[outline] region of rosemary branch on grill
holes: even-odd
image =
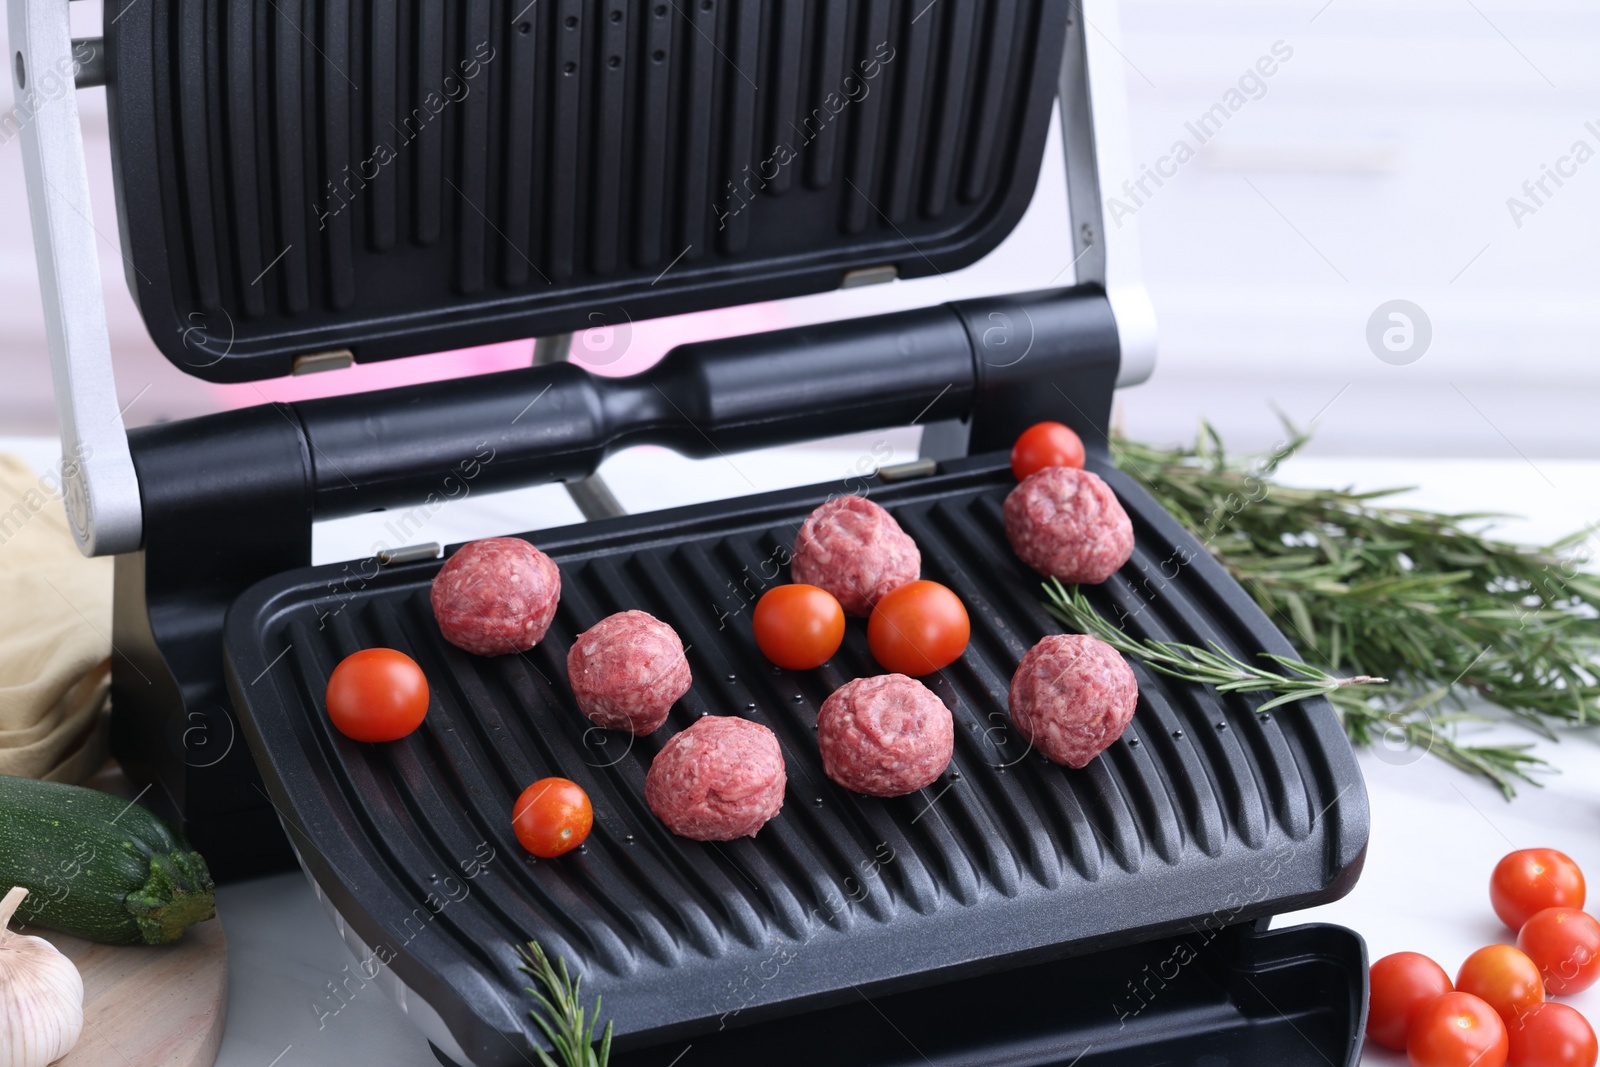
[[[1308,665],[1326,672],[1387,677],[1387,687],[1347,687],[1327,692],[1354,744],[1402,739],[1496,783],[1509,798],[1514,779],[1536,783],[1529,772],[1549,769],[1523,745],[1465,746],[1454,741],[1454,724],[1471,719],[1506,718],[1553,739],[1552,725],[1600,723],[1600,576],[1584,571],[1591,528],[1541,548],[1508,543],[1483,532],[1494,514],[1443,514],[1382,503],[1398,491],[1295,488],[1271,481],[1277,465],[1303,445],[1309,436],[1288,426],[1287,440],[1269,455],[1249,461],[1229,458],[1217,433],[1204,424],[1194,447],[1167,449],[1119,438],[1112,443],[1116,462],[1186,526],[1300,647]]]
[[[1370,745],[1379,739],[1399,750],[1434,754],[1460,769],[1490,779],[1508,798],[1514,794],[1512,779],[1534,782],[1527,772],[1543,762],[1526,753],[1527,746],[1462,746],[1450,735],[1449,726],[1472,716],[1440,713],[1434,707],[1449,694],[1447,687],[1409,696],[1383,678],[1366,675],[1338,676],[1292,658],[1262,652],[1261,657],[1281,669],[1277,672],[1245,661],[1217,647],[1204,648],[1190,644],[1133,638],[1097,614],[1080,590],[1052,579],[1044,584],[1047,610],[1067,627],[1104,640],[1126,656],[1137,658],[1157,672],[1183,681],[1213,686],[1220,692],[1269,692],[1277,695],[1254,708],[1258,714],[1292,701],[1323,695],[1333,704],[1353,744]]]
[[[553,963],[538,942],[531,941],[518,950],[524,962],[519,969],[533,977],[538,986],[525,988],[538,1005],[529,1012],[559,1057],[559,1062],[541,1048],[534,1048],[542,1067],[607,1067],[613,1032],[612,1023],[608,1021],[601,1036],[598,1053],[595,1048],[595,1032],[601,1013],[601,998],[596,998],[591,1016],[581,1004],[581,975],[575,978],[570,975],[565,960],[559,958]]]
[[[1255,708],[1257,714],[1296,700],[1330,695],[1346,686],[1384,684],[1388,679],[1363,675],[1340,677],[1288,657],[1262,652],[1260,657],[1281,669],[1276,671],[1246,662],[1212,643],[1208,649],[1185,643],[1132,638],[1096,613],[1078,586],[1067,587],[1054,577],[1044,583],[1048,611],[1067,626],[1105,641],[1124,655],[1139,658],[1155,671],[1174,678],[1215,687],[1220,692],[1269,692],[1277,695]]]

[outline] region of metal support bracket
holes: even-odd
[[[1126,166],[1132,159],[1126,111],[1123,58],[1118,48],[1119,20],[1117,0],[1072,0],[1058,99],[1060,108],[1076,281],[1099,283],[1106,292],[1117,326],[1122,354],[1116,387],[1140,384],[1153,372],[1157,354],[1157,334],[1154,310],[1143,284],[1137,222],[1130,217],[1107,222],[1102,211],[1103,191],[1116,186],[1114,167]]]
[[[10,67],[15,97],[15,120],[20,128],[28,197],[61,434],[66,507],[75,539],[86,556],[108,555],[138,550],[143,536],[139,487],[116,394],[83,145],[75,88],[81,64],[69,31],[69,0],[8,0]]]
[[[625,509],[600,474],[596,473],[584,478],[564,483],[565,491],[587,521],[616,517],[626,514]],[[548,337],[542,337],[535,340],[532,358],[533,365],[538,366],[569,361],[574,334],[564,333]]]

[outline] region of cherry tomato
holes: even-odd
[[[1524,1012],[1544,1001],[1545,991],[1538,967],[1525,953],[1509,945],[1493,944],[1478,950],[1469,956],[1463,964],[1456,979],[1455,990],[1479,997],[1494,1008],[1510,1029]]]
[[[428,710],[429,690],[427,680],[417,663],[404,653],[389,648],[371,648],[353,653],[340,662],[329,677],[325,695],[327,709],[334,726],[343,734],[356,741],[379,742],[395,740],[407,736],[421,724]]]
[[[1021,434],[1014,445],[1011,455],[1011,467],[1016,478],[1020,481],[1042,469],[1053,466],[1084,468],[1085,452],[1082,441],[1072,429],[1058,422],[1047,421],[1035,424]]]
[[[1547,1002],[1535,1006],[1515,1023],[1508,1024],[1509,1036],[1508,1067],[1594,1067],[1600,1057],[1600,1045],[1593,1030],[1582,1014],[1568,1005]]]
[[[1506,856],[1497,864],[1491,877],[1490,898],[1496,914],[1514,931],[1518,930],[1538,911],[1551,907],[1583,908],[1587,888],[1582,872],[1568,856],[1554,849],[1538,848],[1515,851]]]
[[[776,665],[793,670],[811,669],[824,663],[838,651],[845,632],[845,615],[837,599],[829,592],[813,585],[792,584],[773,587],[760,597],[753,614],[753,628],[756,641],[763,654]]]
[[[1423,1005],[1453,989],[1446,972],[1432,959],[1414,952],[1398,952],[1376,961],[1370,968],[1370,991],[1367,1034],[1375,1043],[1392,1050],[1405,1051],[1411,1019]]]
[[[513,808],[513,827],[516,837],[527,851],[540,858],[553,858],[579,847],[589,835],[594,820],[591,802],[583,789],[566,778],[548,777],[534,782],[521,793]]]
[[[1493,1008],[1477,997],[1453,991],[1438,997],[1419,1008],[1413,1019],[1407,1046],[1408,1059],[1411,1067],[1504,1067],[1508,1049],[1508,1037],[1505,1025]]]
[[[1525,923],[1518,935],[1517,946],[1539,967],[1547,992],[1553,995],[1571,994],[1583,991],[1600,979],[1600,922],[1577,908],[1556,907],[1540,910]]]
[[[868,641],[873,657],[888,671],[916,677],[930,674],[954,662],[966,649],[970,635],[970,623],[965,607],[957,596],[945,586],[928,580],[916,580],[893,590],[882,598],[874,608],[868,620]]]

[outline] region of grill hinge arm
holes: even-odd
[[[1140,384],[1152,374],[1157,356],[1156,317],[1142,279],[1137,220],[1120,210],[1109,220],[1102,208],[1119,190],[1133,159],[1126,114],[1125,59],[1117,46],[1119,14],[1117,0],[1072,0],[1057,103],[1060,108],[1076,282],[1099,284],[1105,291],[1117,325],[1120,348],[1118,387]]]
[[[115,389],[96,241],[75,88],[80,62],[70,35],[68,0],[9,0],[10,69],[16,103],[12,115],[21,136],[29,204],[61,435],[66,506],[75,539],[85,556],[107,555],[137,550],[142,540],[141,497]]]

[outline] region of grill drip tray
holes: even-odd
[[[1364,969],[1359,938],[1331,927],[1259,934],[1253,920],[1337,898],[1355,883],[1368,836],[1367,795],[1332,708],[1318,699],[1255,714],[1260,699],[1173,683],[1134,664],[1142,696],[1126,736],[1081,772],[1053,766],[1015,740],[1004,715],[1010,676],[1025,649],[1058,627],[1041,608],[1038,580],[1008,550],[1000,506],[1014,479],[995,455],[944,463],[936,476],[892,484],[863,479],[552,530],[531,536],[562,567],[562,605],[546,639],[525,656],[476,658],[442,642],[427,600],[438,560],[380,568],[371,560],[288,572],[253,588],[234,605],[225,627],[230,690],[269,793],[308,872],[348,930],[444,1030],[436,1044],[477,1067],[524,1064],[535,1033],[514,946],[534,937],[577,969],[615,1022],[619,1065],[654,1063],[673,1040],[734,1062],[1028,1064],[1263,1063],[1352,1061],[1359,1038]],[[967,654],[928,683],[956,716],[952,769],[930,789],[894,801],[856,797],[823,776],[813,736],[817,706],[837,685],[877,669],[856,619],[837,657],[810,673],[775,669],[754,646],[749,609],[766,586],[787,581],[788,548],[804,515],[835,492],[863,492],[890,509],[923,551],[923,576],[949,585],[966,603],[974,629]],[[1091,456],[1129,510],[1138,543],[1132,562],[1090,597],[1102,612],[1142,635],[1289,654],[1293,649],[1195,541],[1127,478]],[[744,715],[770,726],[783,744],[790,782],[783,812],[753,840],[707,845],[671,836],[644,806],[643,776],[663,741],[704,713]],[[687,647],[695,683],[658,735],[634,740],[589,729],[565,686],[565,654],[576,635],[606,614],[640,607],[676,627]],[[376,644],[402,649],[422,664],[434,698],[425,725],[403,742],[359,745],[332,731],[320,707],[327,676],[343,655]],[[590,793],[597,821],[587,845],[555,862],[527,857],[510,833],[510,804],[528,782],[551,773],[573,778]],[[1185,938],[1205,941],[1149,1009],[1122,1018],[1145,965],[1160,966]],[[1296,1029],[1332,1036],[1309,1060],[1289,1047]],[[884,1018],[923,1035],[914,1054]]]
[[[662,1067],[686,1047],[693,1046],[680,1063],[712,1067],[759,1064],[765,1067],[927,1067],[1149,1067],[1223,1067],[1227,1065],[1320,1065],[1353,1063],[1366,1022],[1360,990],[1368,967],[1360,937],[1340,926],[1310,925],[1264,934],[1248,924],[1064,959],[867,1000],[864,996],[818,1012],[693,1038],[682,1043],[613,1057],[611,1067]]]

